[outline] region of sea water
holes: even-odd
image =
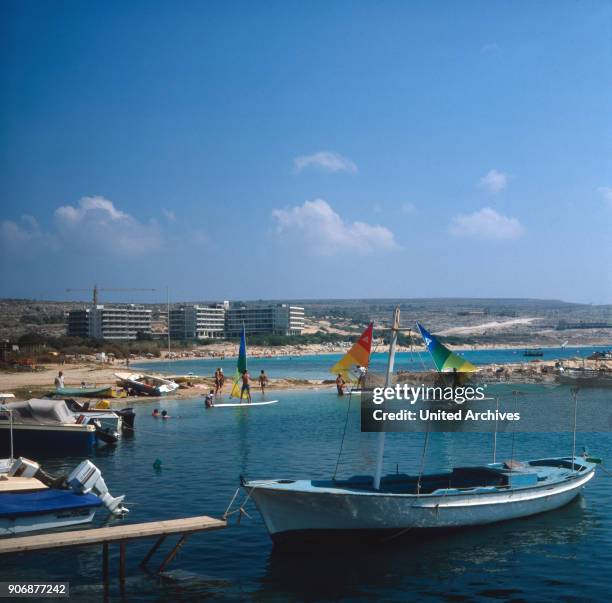
[[[192,535],[171,565],[165,579],[148,576],[137,565],[155,539],[127,544],[127,601],[191,601],[205,599],[241,601],[289,601],[524,600],[528,601],[609,600],[612,559],[612,480],[601,469],[575,502],[559,510],[524,519],[441,535],[394,541],[375,546],[334,551],[322,547],[309,554],[275,552],[255,505],[247,501],[241,524],[222,531]],[[106,521],[104,509],[99,511],[94,525],[112,525],[200,515],[222,516],[241,478],[328,478],[335,471],[345,425],[346,431],[337,476],[373,473],[376,434],[360,434],[358,397],[339,398],[331,391],[273,391],[269,395],[280,400],[278,404],[258,407],[205,409],[202,400],[159,399],[137,405],[134,437],[125,437],[115,446],[98,447],[91,460],[99,466],[113,496],[127,494],[128,517]],[[101,601],[102,546],[69,550],[21,555],[1,559],[0,580],[70,581],[74,601]],[[492,461],[492,434],[431,434],[425,460],[425,470],[432,471]],[[561,434],[498,435],[497,459],[520,458],[572,454],[572,433]],[[423,434],[387,434],[385,472],[418,472],[423,451]],[[609,434],[577,434],[578,450],[584,445],[612,467],[612,442]],[[530,396],[571,398],[568,387],[521,386]],[[62,473],[76,465],[82,458],[55,458],[39,459],[50,473]],[[111,545],[111,600],[120,600],[117,583],[117,545]],[[150,416],[154,408],[167,410],[171,418],[164,420]],[[580,397],[609,395],[603,390],[582,391]],[[159,552],[150,565],[154,569],[161,560]],[[169,538],[164,546],[166,550],[176,538]],[[240,492],[236,501],[244,501],[244,492]],[[158,458],[162,469],[153,468]]]
[[[342,357],[342,354],[321,354],[302,356],[280,356],[268,358],[248,358],[249,368],[252,375],[257,375],[263,368],[270,378],[317,379],[333,379],[329,369]],[[236,358],[224,359],[181,359],[170,362],[164,361],[157,361],[138,364],[134,363],[132,367],[147,371],[176,375],[192,373],[199,376],[212,376],[216,368],[221,367],[227,375],[233,375],[236,369]],[[534,357],[524,357],[522,349],[492,349],[490,350],[469,350],[458,352],[465,359],[477,365],[496,363],[503,364],[534,361]],[[395,364],[395,371],[433,370],[434,366],[427,352],[397,352]],[[542,348],[543,355],[536,360],[545,360],[579,358],[586,358],[595,351],[603,351],[605,346],[588,347]],[[374,352],[371,357],[370,368],[374,371],[385,371],[388,353]]]

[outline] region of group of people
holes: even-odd
[[[225,382],[225,377],[221,368],[219,368],[215,371],[214,380],[215,386],[205,398],[205,404],[206,408],[210,408],[214,407],[215,396],[216,397],[221,394],[223,386]],[[241,384],[240,399],[241,401],[246,396],[248,403],[252,403],[251,392],[251,377],[248,370],[244,370],[241,375]],[[262,369],[258,378],[258,382],[261,390],[262,396],[265,396],[265,389],[268,383],[268,378],[264,370]]]
[[[152,411],[152,416],[155,418],[169,419],[171,417],[170,416],[166,410],[162,410],[160,414],[160,411],[156,408]]]

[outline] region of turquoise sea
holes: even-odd
[[[303,356],[283,356],[268,358],[249,358],[249,369],[253,375],[263,369],[272,378],[317,379],[329,379],[333,378],[329,370],[343,354],[322,354]],[[192,373],[201,376],[212,376],[217,367],[221,367],[227,375],[233,375],[236,365],[236,358],[224,359],[197,359],[177,360],[170,362],[158,361],[132,365],[133,368],[175,375]],[[524,357],[521,349],[495,349],[491,350],[469,350],[458,353],[476,365],[495,363],[501,364],[521,362],[528,362],[535,359],[530,357]],[[429,370],[434,368],[428,353],[420,352],[401,352],[396,355],[395,370]],[[543,348],[544,356],[537,359],[543,360],[576,358],[585,358],[594,352],[605,350],[606,346],[586,347]],[[379,371],[386,369],[387,353],[374,352],[371,357],[370,370]]]
[[[609,601],[612,594],[610,571],[612,564],[612,479],[601,469],[579,498],[560,510],[529,518],[450,534],[391,542],[379,546],[335,551],[322,548],[311,554],[275,553],[256,508],[250,502],[241,524],[220,532],[191,536],[163,579],[146,575],[137,565],[152,542],[127,544],[127,595],[122,599],[114,581],[110,600],[141,601],[361,601]],[[124,520],[111,520],[112,525],[202,514],[221,516],[238,486],[240,474],[253,478],[288,477],[292,478],[329,477],[333,473],[347,416],[347,433],[338,475],[372,472],[375,434],[360,434],[358,402],[354,399],[347,414],[349,396],[340,399],[331,391],[273,391],[277,405],[231,409],[205,409],[201,400],[156,400],[136,406],[136,433],[113,447],[99,447],[93,457],[114,496],[126,492],[130,515]],[[2,560],[0,580],[70,581],[73,601],[102,601],[101,546],[71,551],[22,555]],[[493,437],[489,434],[431,434],[425,469],[434,471],[456,465],[491,462]],[[419,470],[423,440],[421,434],[388,434],[385,461],[386,472]],[[515,437],[516,458],[571,454],[571,433],[561,434],[520,434]],[[609,434],[578,434],[578,447],[585,445],[612,468],[612,440]],[[567,387],[520,386],[525,392],[542,399],[571,398]],[[43,465],[51,472],[67,471],[81,458],[47,458]],[[511,457],[512,435],[499,434],[498,459]],[[150,416],[154,407],[167,409],[172,418],[165,421]],[[117,548],[112,546],[111,574],[117,576]],[[609,396],[602,390],[583,391],[580,396]],[[163,461],[161,471],[152,466],[156,459]],[[100,511],[97,526],[105,521]]]

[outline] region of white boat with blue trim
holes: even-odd
[[[322,539],[352,537],[380,540],[418,529],[456,528],[481,525],[528,516],[556,509],[570,502],[594,476],[596,463],[584,457],[575,457],[573,465],[571,457],[532,460],[522,463],[497,463],[476,467],[454,468],[451,472],[418,476],[390,475],[382,477],[379,488],[374,488],[374,478],[370,476],[357,476],[344,480],[292,480],[248,481],[243,484],[258,508],[273,541],[278,544],[291,542],[299,544]]]
[[[301,547],[320,540],[336,543],[348,537],[363,540],[385,541],[419,530],[444,530],[476,526],[525,517],[557,509],[571,502],[595,475],[595,469],[600,460],[587,455],[577,456],[574,450],[570,457],[546,458],[520,462],[513,460],[471,467],[458,467],[443,473],[412,475],[398,474],[381,476],[385,434],[378,435],[378,451],[375,476],[355,476],[345,480],[301,480],[283,479],[242,481],[242,485],[257,506],[274,543]],[[395,310],[386,385],[390,386],[399,324],[399,309]]]

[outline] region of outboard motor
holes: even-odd
[[[113,515],[122,516],[130,511],[122,505],[125,495],[118,497],[112,497],[107,487],[99,469],[89,460],[85,460],[76,467],[70,474],[67,479],[67,483],[73,491],[85,494],[92,493],[98,496],[106,507]]]

